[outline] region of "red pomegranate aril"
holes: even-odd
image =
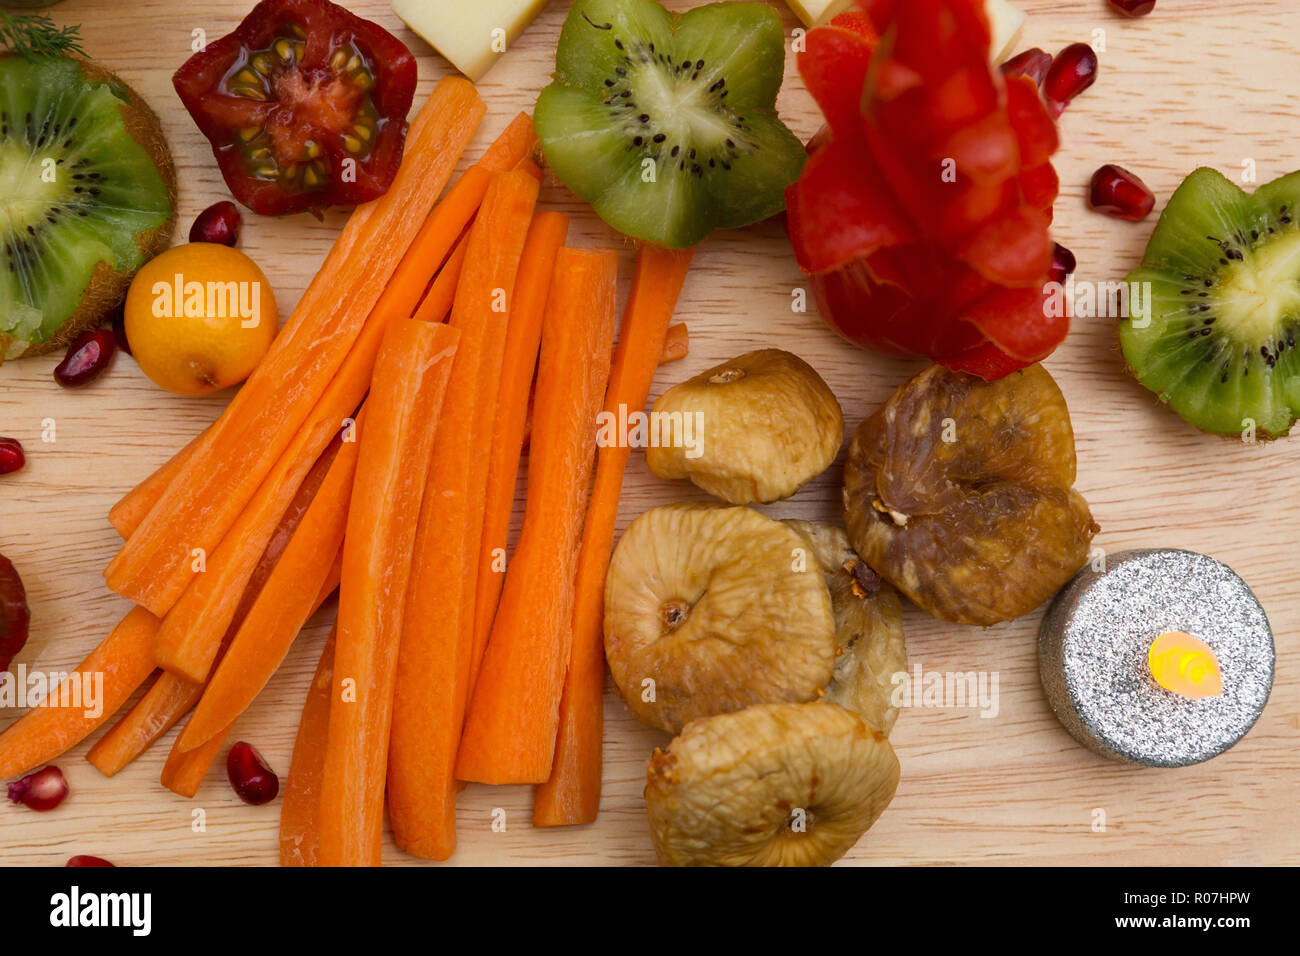
[[[232,746],[227,759],[228,778],[237,795],[246,803],[253,805],[265,804],[275,798],[279,789],[278,777],[252,745],[241,740]]]
[[[115,336],[111,330],[99,328],[85,331],[75,339],[69,347],[64,359],[56,367],[53,374],[57,383],[64,387],[78,387],[86,384],[98,377],[108,366],[116,349]]]
[[[1157,0],[1109,0],[1110,5],[1118,12],[1129,17],[1142,17],[1152,12]]]
[[[0,672],[8,671],[13,658],[25,647],[28,638],[30,623],[30,610],[27,603],[25,588],[21,579],[11,560],[0,553]]]
[[[20,470],[25,464],[25,455],[22,445],[16,438],[0,437],[0,476]]]
[[[1070,250],[1058,243],[1053,243],[1052,260],[1049,269],[1049,277],[1051,281],[1063,283],[1068,276],[1076,270],[1076,258]]]
[[[75,855],[66,861],[65,868],[72,867],[115,867],[115,864],[102,858],[89,855]]]
[[[1091,179],[1088,203],[1092,209],[1120,219],[1136,222],[1148,217],[1155,204],[1155,197],[1149,188],[1132,172],[1113,164],[1106,164],[1096,170]]]
[[[1079,42],[1069,45],[1058,53],[1048,70],[1042,86],[1044,96],[1053,115],[1059,116],[1068,103],[1095,82],[1098,69],[1098,60],[1095,52],[1089,44]]]
[[[233,247],[237,244],[239,230],[242,222],[242,218],[235,204],[229,201],[221,201],[205,209],[196,219],[190,231],[189,241],[215,243]]]
[[[13,802],[22,804],[33,810],[40,811],[49,811],[61,804],[68,794],[69,787],[60,769],[55,766],[49,766],[23,777],[19,780],[8,784],[8,796]]]
[[[1040,88],[1053,62],[1052,56],[1039,48],[1029,48],[1001,64],[1000,69],[1004,77],[1010,78],[1014,76],[1023,75],[1030,77]]]

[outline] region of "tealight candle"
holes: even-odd
[[[1039,673],[1053,710],[1070,733],[1091,749],[1118,760],[1152,766],[1184,766],[1207,760],[1231,747],[1249,730],[1263,709],[1271,689],[1275,656],[1272,632],[1263,609],[1245,582],[1224,564],[1204,555],[1182,550],[1141,550],[1110,556],[1105,570],[1084,569],[1059,593],[1044,618],[1039,637]]]

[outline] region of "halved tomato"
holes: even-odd
[[[271,215],[320,210],[331,205],[353,205],[379,197],[388,189],[400,163],[417,76],[415,57],[403,43],[374,22],[364,20],[328,0],[262,0],[234,30],[191,57],[175,74],[172,81],[184,105],[209,141],[227,183],[236,199],[258,214]]]

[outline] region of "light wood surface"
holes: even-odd
[[[1041,613],[986,630],[942,624],[909,607],[905,617],[909,655],[927,671],[990,671],[999,674],[1000,713],[986,720],[969,708],[917,708],[903,711],[892,737],[902,765],[902,783],[890,808],[844,862],[864,864],[1037,863],[1055,864],[1300,863],[1300,831],[1293,823],[1300,776],[1300,595],[1295,586],[1300,528],[1300,437],[1256,446],[1201,436],[1124,374],[1110,319],[1078,319],[1067,343],[1046,363],[1070,402],[1078,443],[1078,483],[1103,528],[1095,543],[1111,553],[1134,547],[1182,547],[1210,553],[1232,565],[1257,592],[1277,632],[1277,679],[1264,717],[1236,748],[1207,764],[1180,770],[1133,769],[1106,761],[1080,748],[1052,716],[1038,682],[1034,641]],[[1088,212],[1082,198],[1092,169],[1114,161],[1138,171],[1163,201],[1188,170],[1209,164],[1240,180],[1243,160],[1254,159],[1259,183],[1300,167],[1300,149],[1292,130],[1300,78],[1294,65],[1300,10],[1291,0],[1162,0],[1153,16],[1133,22],[1112,14],[1103,0],[1018,0],[1030,15],[1023,44],[1054,49],[1105,30],[1100,79],[1064,116],[1055,236],[1078,255],[1078,279],[1117,279],[1136,264],[1154,221],[1128,225]],[[52,381],[53,356],[0,367],[0,434],[18,437],[28,449],[28,468],[0,481],[0,548],[21,569],[34,615],[32,639],[19,660],[47,669],[72,665],[100,640],[127,605],[103,586],[101,571],[120,543],[104,517],[114,501],[217,415],[227,397],[190,400],[157,390],[124,355],[103,379],[82,391],[62,391]],[[48,815],[0,805],[0,863],[59,864],[76,852],[102,855],[120,864],[274,864],[278,804],[253,809],[238,802],[217,766],[193,801],[174,796],[157,783],[170,738],[111,781],[84,762],[85,744],[59,760],[73,788],[66,805]],[[878,357],[842,343],[814,313],[794,314],[790,302],[802,279],[779,223],[713,236],[699,250],[678,311],[692,333],[690,357],[661,369],[653,392],[750,348],[779,345],[811,361],[840,397],[850,431],[921,364]],[[459,864],[652,864],[642,797],[645,757],[668,737],[639,724],[608,691],[604,798],[598,823],[574,829],[533,830],[530,789],[470,786],[459,803]],[[170,75],[188,55],[193,29],[215,38],[233,28],[252,1],[68,0],[51,11],[59,22],[82,22],[88,51],[133,84],[158,112],[176,157],[181,191],[180,239],[199,210],[228,195],[208,148],[171,89]],[[242,245],[272,280],[282,315],[290,313],[345,217],[337,212],[320,224],[306,215],[278,221],[248,217]],[[479,85],[490,111],[470,151],[470,159],[546,84],[567,1],[556,0]],[[256,744],[280,773],[286,773],[299,710],[333,606],[318,615],[234,734]],[[656,480],[634,454],[621,507],[620,528],[652,504],[704,496],[687,484]],[[542,203],[574,215],[572,243],[624,246],[623,283],[630,276],[631,250],[558,185],[549,184]],[[420,57],[420,97],[449,68],[379,0],[346,0],[349,7],[397,32]],[[839,464],[789,501],[765,509],[775,515],[833,519],[839,496]],[[821,124],[790,60],[780,106],[786,121],[805,139]],[[506,811],[505,832],[491,829],[493,808]],[[45,419],[55,421],[57,441],[40,440]],[[411,862],[388,841],[386,863]],[[791,30],[798,22],[778,3]]]

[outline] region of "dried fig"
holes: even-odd
[[[777,866],[828,865],[843,856],[872,825],[892,799],[899,780],[899,763],[884,734],[866,724],[859,716],[833,703],[766,704],[691,722],[665,751],[656,749],[648,762],[645,796],[656,854],[662,865]]]
[[[757,703],[817,699],[833,674],[836,644],[830,596],[817,566],[801,567],[798,558],[806,543],[795,531],[748,508],[698,504],[674,504],[646,511],[629,526],[614,552],[607,577],[604,620],[606,657],[615,683],[630,708],[646,723],[674,733],[695,718],[736,710]]]
[[[655,402],[652,421],[659,422],[661,440],[646,449],[647,463],[654,474],[668,479],[687,478],[708,493],[734,504],[774,501],[789,496],[831,465],[843,441],[844,423],[838,401],[816,371],[799,357],[781,350],[769,349],[747,353],[670,388]]]
[[[789,519],[783,522],[801,534],[821,567],[830,593],[835,625],[837,655],[832,678],[827,686],[824,700],[840,705],[858,714],[871,726],[889,735],[900,711],[892,703],[894,674],[907,671],[907,659],[902,622],[901,602],[896,591],[878,575],[850,548],[845,530],[833,525]]]
[[[986,626],[1026,614],[1054,595],[1085,562],[1090,541],[1098,529],[1084,499],[1073,488],[1076,461],[1072,429],[1066,404],[1053,378],[1038,364],[991,383],[935,365],[910,380],[859,427],[851,443],[845,467],[844,504],[849,541],[869,565],[924,610],[945,621]]]

